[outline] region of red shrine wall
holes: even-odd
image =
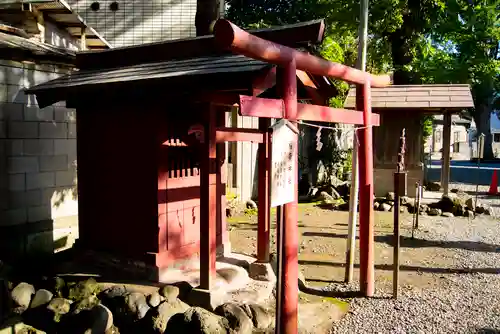
[[[130,109],[102,110],[90,109],[78,110],[78,169],[80,242],[88,248],[107,251],[146,260],[160,268],[175,266],[181,261],[199,256],[200,226],[200,155],[204,148],[195,135],[188,135],[188,128],[197,121],[201,124],[207,124],[192,114],[190,118],[168,118],[168,113]],[[228,240],[225,222],[225,182],[220,182],[218,192],[221,197],[217,226],[217,245],[220,249]],[[225,180],[224,174],[219,180]]]

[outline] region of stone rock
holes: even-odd
[[[249,209],[257,209],[257,204],[252,200],[247,200],[246,203],[246,208]]]
[[[468,198],[465,202],[466,207],[470,210],[474,210],[475,209],[475,205],[474,200],[471,196],[470,198]]]
[[[66,289],[66,285],[65,281],[61,278],[56,276],[57,277],[49,277],[51,278],[44,277],[38,282],[35,285],[41,289],[44,289],[49,291],[52,292],[55,297],[64,297],[65,293],[67,293]]]
[[[35,308],[41,306],[47,305],[51,300],[53,297],[53,293],[45,289],[39,289],[35,294],[31,302],[30,307],[31,308]]]
[[[392,206],[386,203],[382,203],[380,206],[381,211],[388,212],[392,209]]]
[[[388,192],[386,196],[386,200],[389,201],[394,201],[395,199],[395,193],[393,192]]]
[[[69,313],[71,306],[71,301],[67,299],[56,297],[58,298],[53,298],[49,303],[47,307],[48,310],[51,311],[51,314],[55,322],[59,322],[62,316]]]
[[[454,217],[454,214],[450,212],[443,212],[442,215],[443,217],[447,217],[450,218]]]
[[[182,282],[177,282],[173,284],[171,284],[179,289],[179,293],[178,298],[183,301],[186,302],[189,298],[189,296],[193,288],[191,284],[185,281],[180,281]]]
[[[78,313],[73,313],[65,317],[60,326],[60,332],[67,333],[82,334],[105,333],[113,329],[113,314],[107,307],[101,304],[97,304],[91,308],[83,310]]]
[[[84,299],[93,295],[99,293],[99,286],[97,282],[93,278],[89,278],[89,279],[79,282],[69,288],[68,294],[68,298],[75,301]]]
[[[148,305],[144,294],[137,292],[133,292],[126,296],[125,299],[127,308],[127,312],[137,320],[142,319],[150,309]]]
[[[92,309],[100,303],[99,299],[96,296],[92,295],[90,296],[72,304],[71,307],[71,313],[76,315],[84,311],[88,311]]]
[[[197,307],[193,307],[182,313],[176,314],[169,319],[165,333],[213,334],[228,334],[229,326],[227,319],[223,318],[208,311],[202,308]]]
[[[163,301],[163,297],[156,291],[147,296],[147,301],[149,306],[155,308],[153,307],[157,307]]]
[[[427,214],[430,216],[440,216],[442,214],[442,210],[441,209],[432,207],[428,209]]]
[[[317,196],[319,189],[316,187],[311,187],[311,188],[308,194],[309,197],[314,198],[316,196]]]
[[[164,297],[168,302],[172,302],[176,300],[178,298],[180,289],[176,286],[171,285],[167,285],[160,288],[159,292],[160,296]]]
[[[187,311],[191,307],[178,299],[172,302],[168,302],[166,301],[162,303],[155,309],[150,309],[146,315],[141,321],[141,332],[146,333],[164,333],[170,318],[177,314],[181,314]]]
[[[35,293],[35,288],[31,285],[27,283],[23,282],[20,282],[11,292],[11,297],[15,304],[16,305],[26,309],[29,307],[32,297]]]
[[[467,210],[467,206],[466,205],[459,204],[454,206],[452,213],[455,216],[463,216],[465,211]]]
[[[325,191],[322,191],[319,196],[319,200],[325,203],[333,203],[335,202],[335,198],[329,194]]]
[[[441,186],[440,183],[436,182],[429,182],[428,184],[427,182],[426,189],[429,191],[439,191],[441,190]]]
[[[226,303],[219,306],[215,309],[214,313],[227,319],[228,320],[229,328],[236,333],[243,334],[252,334],[253,326],[252,321],[247,314],[241,307],[234,303]]]
[[[125,296],[128,293],[124,285],[115,285],[103,291],[99,294],[99,298],[102,299],[111,299],[117,297],[121,297]]]
[[[444,212],[453,212],[453,211],[456,201],[454,201],[458,198],[454,198],[449,195],[443,195],[441,199],[437,204],[437,208],[441,209],[443,213]]]
[[[341,183],[334,187],[336,191],[340,196],[341,197],[345,199],[348,199],[349,197],[351,185],[350,182],[349,182],[346,181]]]
[[[257,304],[245,304],[241,306],[247,314],[252,321],[255,328],[260,329],[265,329],[269,328],[274,318],[266,309],[261,306]]]
[[[481,203],[478,203],[477,207],[476,205],[475,213],[480,214],[484,214],[486,211],[486,206]]]

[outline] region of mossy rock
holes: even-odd
[[[68,298],[75,301],[82,300],[89,297],[93,295],[97,295],[100,290],[99,284],[92,278],[77,283],[68,287]]]
[[[72,304],[71,307],[71,313],[76,315],[77,314],[81,313],[83,311],[87,311],[92,309],[100,303],[99,299],[94,295],[85,298],[79,301]]]

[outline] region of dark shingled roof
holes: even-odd
[[[223,56],[202,57],[182,60],[174,60],[156,63],[150,63],[110,69],[79,71],[36,86],[26,91],[31,94],[59,88],[73,88],[97,85],[103,85],[111,83],[138,81],[152,79],[170,79],[175,80],[176,77],[186,76],[199,77],[199,80],[204,80],[202,76],[213,74],[235,72],[253,72],[261,70],[270,65],[264,62],[252,59],[239,55],[227,55]]]
[[[99,51],[79,52],[76,57],[76,65],[80,70],[69,75],[33,87],[25,92],[29,94],[36,94],[40,105],[46,105],[81,94],[80,88],[85,88],[86,93],[90,90],[99,90],[108,85],[115,87],[130,87],[137,83],[160,84],[163,90],[176,89],[186,92],[194,89],[211,90],[239,90],[250,87],[251,77],[272,64],[233,54],[228,50],[220,49],[212,35],[200,37],[154,43]],[[301,48],[321,42],[324,31],[324,20],[317,20],[291,25],[254,31],[255,35],[290,47]]]
[[[474,107],[474,103],[469,85],[459,84],[449,84],[447,85],[437,84],[435,85],[397,85],[380,88],[372,88],[371,92],[372,98],[372,108],[380,110],[383,109],[412,109],[427,110],[431,111],[437,109],[455,110],[456,111]],[[348,96],[344,104],[344,108],[355,109],[356,91],[354,87],[349,90]]]

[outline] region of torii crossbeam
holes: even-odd
[[[360,286],[362,292],[367,296],[372,296],[374,292],[373,227],[373,173],[372,126],[380,124],[378,116],[371,113],[371,86],[380,87],[390,85],[390,77],[386,75],[376,76],[341,64],[333,63],[310,54],[262,39],[248,33],[226,20],[219,20],[214,27],[215,37],[220,46],[245,56],[281,66],[284,70],[281,79],[284,99],[263,99],[255,97],[240,96],[240,111],[241,115],[269,118],[284,118],[292,121],[307,120],[356,124],[363,125],[358,131],[360,142],[359,156],[360,176],[360,194],[359,198],[360,216],[360,267],[361,271]],[[283,290],[283,299],[281,304],[277,306],[280,319],[276,323],[277,333],[297,334],[298,330],[298,254],[297,175],[295,175],[295,201],[284,205],[283,212],[284,219],[283,238],[283,267],[280,273]],[[357,84],[362,94],[357,95],[357,112],[311,105],[302,105],[297,102],[297,88],[296,77],[297,69],[318,75],[327,76]],[[298,157],[295,155],[293,164],[298,165]],[[262,233],[259,226],[259,239]],[[259,240],[260,248],[264,244]],[[259,248],[259,254],[263,251]]]

